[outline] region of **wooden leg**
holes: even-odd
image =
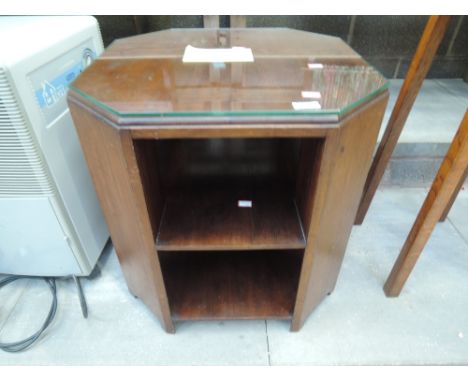
[[[133,18],[135,29],[136,34],[140,34],[144,33],[144,16],[133,16]]]
[[[449,213],[454,202],[465,181],[465,180],[468,176],[468,168],[465,172],[464,176],[461,177],[459,183],[455,189],[453,194],[442,215],[439,221],[442,222],[447,218],[448,213]]]
[[[205,15],[204,14],[203,19],[204,28],[219,28],[220,24],[219,17],[218,15]]]
[[[232,15],[230,17],[230,27],[233,28],[245,28],[246,26],[246,16],[242,16]]]
[[[375,155],[370,170],[368,174],[356,219],[355,224],[362,224],[374,195],[383,176],[384,172],[396,145],[402,130],[416,98],[447,28],[451,16],[431,16],[428,21],[414,56],[402,87],[388,123],[383,137]]]
[[[399,256],[384,286],[384,291],[388,297],[395,297],[399,295],[420,254],[429,238],[431,233],[451,198],[460,180],[463,176],[468,166],[468,110],[467,110],[460,126],[446,156],[443,161],[441,166],[421,209],[401,251]]]

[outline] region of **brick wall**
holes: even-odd
[[[285,27],[338,36],[349,43],[354,49],[379,70],[388,78],[403,78],[405,75],[427,20],[429,16],[304,16],[246,16],[247,27]],[[427,78],[459,78],[468,75],[468,16],[453,16]],[[136,16],[97,16],[104,42],[106,46],[115,39],[133,35],[140,31],[144,33],[170,28],[203,27],[203,16]],[[220,27],[229,27],[229,16],[220,16]]]

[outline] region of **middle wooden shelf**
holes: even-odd
[[[306,243],[301,223],[293,196],[285,190],[272,189],[216,186],[216,188],[200,188],[183,191],[177,191],[167,196],[162,215],[156,242],[157,249],[167,251],[192,250],[240,250],[263,249],[303,249]]]

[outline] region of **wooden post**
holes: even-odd
[[[219,28],[220,24],[218,15],[205,15],[203,16],[204,28]]]
[[[378,186],[384,174],[385,169],[389,161],[419,91],[425,78],[449,23],[450,16],[431,16],[428,21],[414,56],[402,87],[388,123],[382,140],[374,157],[372,165],[368,174],[360,204],[356,218],[355,224],[362,224]]]
[[[461,177],[459,183],[456,188],[454,193],[453,194],[451,199],[447,205],[439,221],[444,222],[447,217],[448,213],[449,213],[454,202],[465,181],[465,180],[468,176],[468,168],[465,172],[464,176]]]
[[[133,18],[135,29],[136,34],[140,34],[144,33],[144,17],[146,16],[136,16],[136,14]]]
[[[246,16],[242,16],[232,15],[230,17],[230,27],[233,28],[245,28],[246,26]]]
[[[384,286],[384,291],[388,297],[395,297],[399,295],[420,254],[421,253],[442,213],[453,196],[457,191],[457,186],[463,177],[468,166],[468,109],[445,157],[428,194],[395,264]]]

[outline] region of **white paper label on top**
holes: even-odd
[[[321,104],[317,101],[300,101],[294,102],[293,100],[292,105],[294,110],[317,110],[321,109]]]
[[[253,54],[251,48],[240,47],[222,48],[197,48],[190,45],[187,45],[184,52],[183,61],[187,63],[194,62],[203,63],[226,62],[253,62],[254,60]]]

